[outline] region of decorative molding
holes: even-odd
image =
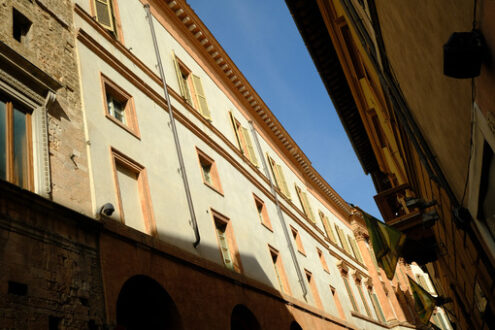
[[[292,139],[263,101],[206,27],[200,20],[188,4],[181,1],[165,0],[169,6],[158,5],[152,0],[150,4],[154,15],[160,9],[175,20],[175,24],[190,38],[210,63],[219,73],[231,90],[236,94],[250,112],[255,121],[263,127],[278,144],[282,151],[287,157],[304,176],[329,203],[342,211],[344,216],[350,216],[351,208],[320,175],[311,165],[311,163],[307,157]],[[77,4],[74,11],[86,21],[115,46],[135,64],[154,80],[159,79],[157,75],[131,53],[121,44],[110,36],[81,8]]]

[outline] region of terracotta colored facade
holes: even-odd
[[[490,1],[431,2],[425,1],[406,2],[341,0],[337,1],[286,1],[304,38],[366,173],[371,175],[378,194],[374,197],[386,223],[408,234],[403,256],[407,262],[416,262],[428,271],[437,292],[444,299],[444,307],[452,324],[461,329],[488,329],[494,326],[494,257],[493,204],[493,153],[495,149],[493,123],[493,51],[493,6]],[[470,79],[454,79],[443,74],[444,57],[443,46],[454,32],[469,32],[474,28],[481,32],[485,48],[482,56],[481,74]],[[457,68],[471,63],[466,60]]]
[[[407,264],[398,265],[401,275],[389,282],[375,265],[363,219],[321,177],[188,4],[183,1],[94,0],[60,1],[50,0],[22,1],[3,3],[5,19],[0,25],[0,114],[6,121],[5,163],[6,173],[0,184],[0,328],[97,329],[112,328],[235,329],[398,329],[415,328],[416,321],[411,311],[410,290],[403,274],[413,274]],[[152,19],[170,101],[164,93],[148,17]],[[16,118],[21,118],[27,129],[21,135]]]

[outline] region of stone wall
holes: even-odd
[[[0,182],[0,329],[96,329],[104,323],[104,306],[98,249],[98,241],[99,223],[45,199],[5,182]]]
[[[73,6],[70,0],[4,0],[0,5],[0,40],[50,76],[59,82],[63,86],[57,92],[57,101],[49,110],[49,122],[50,160],[52,191],[53,200],[80,212],[88,214],[92,212],[83,117],[81,106],[79,74],[75,49],[75,33],[73,25]],[[13,37],[14,9],[33,23],[24,39],[20,42]]]

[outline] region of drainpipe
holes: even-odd
[[[188,181],[181,148],[174,117],[173,111],[170,100],[169,94],[167,89],[167,85],[157,41],[149,3],[144,5],[151,32],[158,68],[163,86],[163,90],[167,105],[169,115],[170,125],[172,129],[173,135],[182,177],[187,199],[189,211],[195,236],[195,240],[193,245],[196,249],[200,242],[200,235],[196,217],[195,215],[191,193]]]
[[[299,282],[303,291],[303,296],[306,300],[306,297],[308,292],[304,282],[303,276],[297,258],[296,254],[293,247],[285,220],[281,209],[280,204],[276,190],[271,177],[269,173],[268,167],[260,145],[257,133],[255,129],[252,121],[249,121],[251,132],[254,138],[257,149],[261,160],[266,177],[269,179],[271,191],[274,196],[278,215],[279,219],[281,223],[287,243],[292,259],[293,263],[295,267]]]

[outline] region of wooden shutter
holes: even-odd
[[[352,254],[352,251],[351,253],[350,248],[347,241],[345,237],[345,235],[341,228],[336,225],[335,226],[341,245],[348,254]]]
[[[280,188],[279,180],[277,176],[275,165],[275,163],[271,157],[267,154],[266,156],[267,156],[268,163],[270,167],[272,175],[275,181],[276,186]]]
[[[191,105],[191,101],[189,92],[184,80],[182,71],[178,62],[177,58],[173,55],[174,66],[175,66],[177,77],[178,82],[181,96]]]
[[[242,146],[239,134],[237,127],[236,119],[235,118],[232,112],[233,111],[229,111],[229,114],[234,131],[238,145],[240,151],[243,152]]]
[[[251,162],[256,166],[258,166],[258,164],[256,154],[253,146],[252,141],[250,137],[249,130],[243,127],[241,127],[242,132],[245,141],[248,154],[249,155],[247,155]]]
[[[195,91],[195,94],[198,102],[199,110],[204,117],[208,119],[211,119],[211,115],[206,101],[205,95],[201,81],[199,77],[193,74],[192,79]]]
[[[115,30],[114,26],[112,9],[111,6],[111,1],[113,0],[94,0],[96,19],[100,25],[101,25],[107,29],[113,31]]]
[[[281,185],[281,189],[284,195],[288,198],[290,198],[290,193],[283,173],[282,168],[280,165],[276,164],[276,168],[279,176]]]
[[[320,217],[322,221],[324,227],[328,237],[332,242],[336,243],[336,240],[329,220],[327,216],[323,214],[324,213],[320,211]]]
[[[311,208],[309,204],[309,201],[307,197],[307,194],[300,189],[296,184],[295,187],[299,199],[302,206],[304,212],[308,218],[314,222],[315,222],[314,216]]]
[[[356,242],[352,237],[348,236],[349,241],[352,249],[354,253],[354,254],[358,260],[359,261],[362,263],[364,263],[363,259]]]

